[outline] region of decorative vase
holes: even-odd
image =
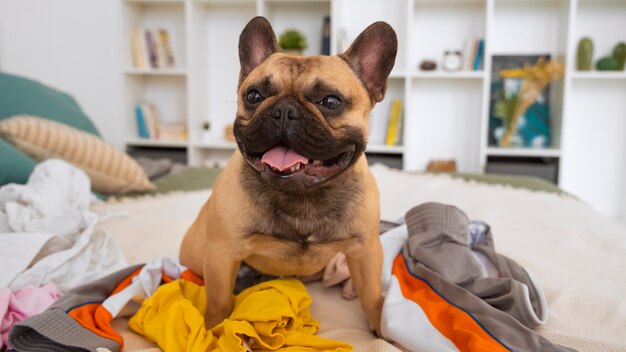
[[[623,42],[619,42],[621,43],[616,44],[612,52],[612,56],[617,60],[617,65],[618,63],[617,69],[622,71],[625,69],[626,59],[626,44]]]
[[[582,71],[587,71],[591,70],[592,65],[593,51],[593,43],[591,39],[586,36],[579,41],[577,51],[577,70]]]
[[[614,71],[618,70],[618,60],[613,57],[604,57],[600,59],[599,59],[596,64],[596,69],[600,71]]]

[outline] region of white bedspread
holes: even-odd
[[[510,257],[533,272],[543,288],[549,304],[549,318],[547,324],[536,331],[554,342],[583,351],[626,351],[626,241],[626,228],[602,217],[587,205],[575,199],[559,195],[463,181],[443,175],[413,175],[391,170],[382,166],[373,166],[373,171],[381,190],[382,218],[392,220],[402,217],[408,209],[423,202],[432,201],[453,204],[465,211],[470,218],[483,220],[491,225],[497,250]],[[131,263],[146,261],[161,256],[176,256],[183,235],[208,197],[209,190],[110,203],[106,204],[110,209],[128,211],[129,217],[109,220],[104,224],[122,248]],[[341,289],[325,289],[318,283],[306,285],[313,299],[312,315],[321,322],[321,336],[342,340],[354,344],[356,351],[398,351],[393,346],[369,334],[357,300],[349,301],[341,299]],[[126,346],[150,346],[130,343]]]
[[[28,285],[40,286],[52,281],[63,291],[93,280],[118,270],[128,265],[121,250],[113,241],[107,233],[98,227],[100,217],[89,210],[92,199],[89,179],[84,172],[63,161],[52,159],[39,164],[33,172],[26,185],[9,184],[0,189],[0,287],[18,289]]]

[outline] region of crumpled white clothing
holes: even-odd
[[[0,269],[0,287],[8,287],[14,290],[30,285],[40,286],[53,281],[61,291],[66,291],[74,287],[101,277],[128,266],[121,250],[104,230],[99,227],[99,215],[88,210],[93,198],[90,189],[90,180],[83,171],[64,161],[56,159],[49,159],[37,165],[25,185],[10,184],[0,188]]]

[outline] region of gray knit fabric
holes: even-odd
[[[13,327],[10,336],[10,341],[14,349],[19,352],[41,351],[62,352],[84,352],[89,351],[96,352],[97,348],[106,348],[111,351],[117,351],[121,348],[118,343],[112,340],[104,338],[84,328],[62,310],[57,308],[47,310],[43,313],[32,317]]]
[[[100,336],[83,327],[71,317],[67,313],[73,309],[85,304],[100,303],[104,301],[121,281],[142,266],[142,264],[126,268],[100,279],[73,289],[42,313],[31,317],[16,324],[10,332],[9,339],[13,349],[19,352],[42,351],[60,352],[65,351],[87,351],[98,352],[105,348],[111,351],[119,351],[121,346],[117,342]]]

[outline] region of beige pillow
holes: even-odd
[[[134,191],[146,191],[153,190],[155,186],[150,181],[141,167],[125,153],[108,144],[96,136],[67,125],[55,121],[28,115],[19,115],[0,121],[0,135],[37,160],[44,160],[50,158],[61,158],[80,168],[88,174],[91,180],[93,190],[106,194],[116,194]]]

